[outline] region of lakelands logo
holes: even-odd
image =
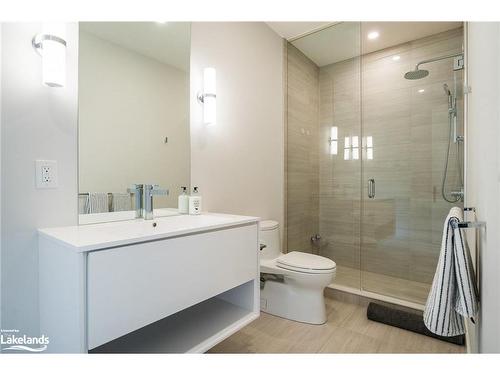
[[[46,350],[48,346],[49,342],[49,337],[42,335],[38,337],[33,337],[25,335],[20,334],[19,330],[14,329],[10,330],[2,329],[0,332],[0,345],[1,351],[7,352],[9,351],[42,352]]]

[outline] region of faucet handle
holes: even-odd
[[[156,185],[152,185],[151,194],[154,195],[169,195],[169,190],[167,189],[161,189],[159,185],[155,184]]]
[[[143,198],[144,202],[143,206],[144,212],[144,219],[148,220],[153,218],[153,195],[167,195],[169,190],[164,189],[160,189],[159,185],[155,184],[145,184],[144,187],[144,196]]]
[[[135,218],[139,218],[142,217],[143,203],[144,184],[132,184],[126,191],[130,194],[134,194],[135,196]]]
[[[128,193],[138,193],[142,191],[144,186],[143,184],[132,184],[127,190]]]

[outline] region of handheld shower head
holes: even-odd
[[[415,80],[424,78],[429,75],[429,71],[427,70],[421,69],[415,68],[417,69],[405,73],[404,78],[410,80]]]

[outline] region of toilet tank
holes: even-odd
[[[261,259],[271,259],[275,258],[279,256],[281,252],[280,239],[279,229],[279,225],[277,221],[267,220],[259,222],[259,238],[260,244],[267,245],[260,253]]]

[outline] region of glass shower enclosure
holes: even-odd
[[[463,28],[461,23],[375,23],[341,22],[287,43],[286,158],[286,229],[284,246],[287,251],[305,251],[331,258],[337,265],[337,273],[332,288],[369,296],[380,296],[412,306],[420,306],[425,303],[438,260],[444,219],[452,206],[463,204]]]

